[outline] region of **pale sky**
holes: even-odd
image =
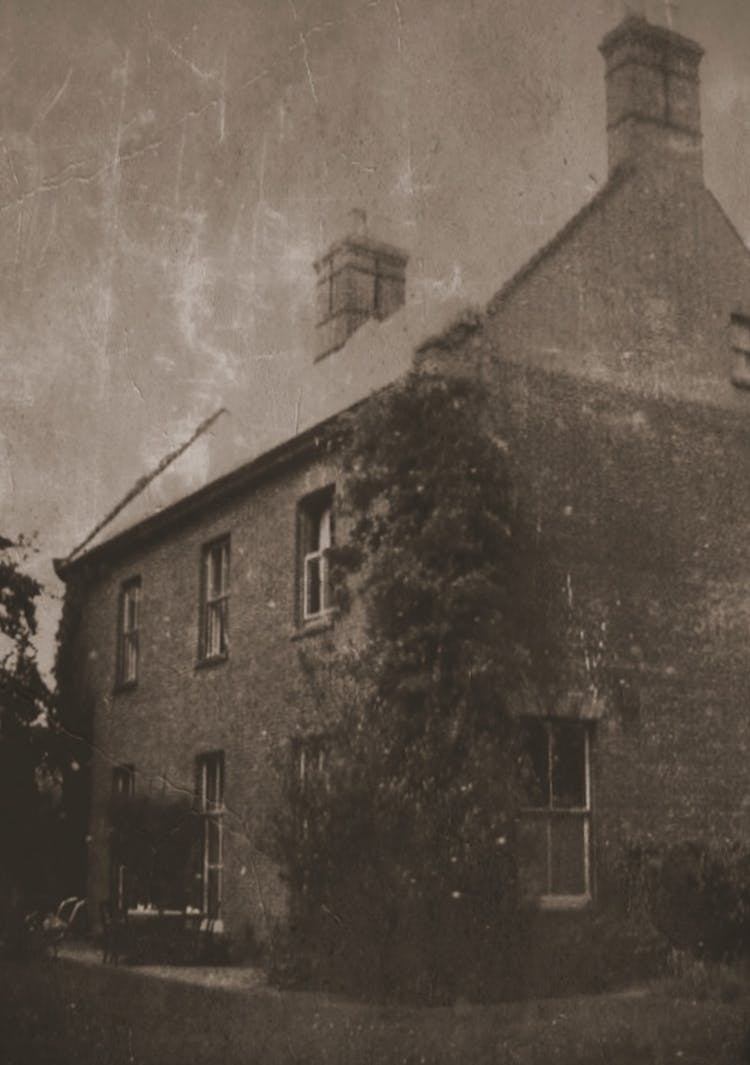
[[[603,64],[596,45],[629,7],[665,24],[664,3],[615,0],[68,0],[0,0],[0,422],[0,501],[3,535],[38,532],[38,571],[51,593],[60,594],[48,560],[68,553],[135,481],[219,405],[230,407],[227,432],[238,463],[293,432],[302,376],[311,367],[315,257],[342,231],[350,208],[365,207],[373,234],[403,246],[411,254],[407,298],[413,305],[484,301],[606,181]],[[682,0],[673,13],[676,28],[704,45],[702,93],[706,179],[747,242],[750,229],[750,4],[745,0]],[[196,449],[185,488],[211,475],[206,449]],[[44,611],[43,655],[49,662],[55,605]]]

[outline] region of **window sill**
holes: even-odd
[[[589,908],[594,901],[589,893],[584,895],[544,895],[539,898],[537,904],[539,909],[545,911],[580,911]]]
[[[214,667],[226,662],[228,659],[228,653],[219,655],[215,655],[199,659],[195,664],[195,668],[196,670]]]
[[[291,636],[292,641],[296,641],[311,636],[317,635],[327,631],[333,628],[338,612],[334,607],[324,613],[301,622]]]

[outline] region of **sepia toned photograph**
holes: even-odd
[[[741,1065],[750,1059],[750,4],[733,0],[0,0],[0,1064],[19,1065]]]

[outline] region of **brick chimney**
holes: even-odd
[[[654,162],[679,161],[682,168],[700,178],[702,174],[702,143],[700,112],[699,64],[704,51],[697,43],[669,29],[653,25],[641,16],[629,15],[603,39],[600,49],[606,64],[607,118],[609,173],[625,162],[645,167]]]
[[[386,319],[404,304],[405,297],[405,273],[408,256],[398,248],[372,239],[367,232],[367,219],[364,211],[356,210],[350,214],[349,235],[336,243],[314,264],[317,275],[316,361],[343,346],[351,335],[369,318]]]

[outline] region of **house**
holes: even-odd
[[[567,644],[569,663],[554,692],[528,694],[530,748],[542,783],[529,809],[529,871],[547,944],[572,935],[585,955],[590,916],[616,887],[623,848],[631,842],[750,837],[749,727],[746,680],[750,657],[750,264],[748,249],[703,181],[699,73],[702,50],[696,43],[631,14],[603,39],[610,177],[599,193],[495,295],[483,313],[414,344],[416,364],[451,373],[458,367],[479,375],[510,452],[515,484],[541,559],[551,560],[547,599]],[[278,792],[279,756],[306,727],[309,700],[298,652],[337,627],[326,597],[326,557],[337,476],[331,418],[57,567],[80,601],[77,643],[81,700],[92,707],[94,752],[89,888],[92,898],[124,891],[108,850],[108,801],[113,789],[195,791],[205,825],[196,900],[238,936],[247,924],[261,935],[284,914],[286,899],[277,871],[262,849],[263,831]],[[338,243],[317,263],[320,325],[316,357],[323,374],[374,342],[378,330],[400,329],[407,257],[359,232]]]

